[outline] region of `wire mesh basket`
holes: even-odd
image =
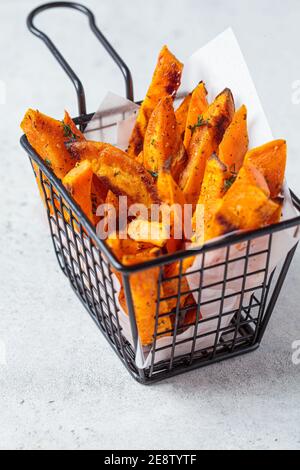
[[[146,384],[255,350],[259,347],[280,292],[297,246],[296,241],[279,267],[273,263],[274,253],[278,248],[278,237],[285,233],[295,237],[300,225],[300,216],[252,232],[230,235],[225,238],[211,242],[196,250],[187,250],[128,267],[122,265],[102,240],[98,238],[94,228],[59,180],[30,145],[26,137],[22,135],[21,144],[28,155],[45,202],[54,249],[61,269],[88,312],[130,373],[140,383]],[[75,119],[76,124],[83,130],[93,115],[86,115],[84,90],[80,81],[49,38],[34,26],[33,19],[39,13],[53,7],[70,7],[86,14],[92,30],[120,68],[125,79],[127,98],[133,100],[133,89],[130,71],[96,26],[93,14],[82,5],[65,2],[55,2],[38,7],[29,16],[27,22],[29,29],[44,41],[72,80],[77,92],[80,117]],[[132,281],[150,272],[154,272],[157,280],[153,341],[143,357],[137,324]],[[128,317],[126,322],[117,297],[118,292],[116,279],[122,280]],[[170,331],[159,332],[160,319],[167,316],[172,319]],[[186,259],[197,257],[196,269],[187,272],[182,269]],[[165,286],[170,282],[178,284],[177,295],[167,297]],[[121,111],[115,110],[109,117],[111,126],[115,126]],[[190,289],[182,291],[183,278],[189,276],[194,281],[188,283]],[[187,304],[183,301],[191,293],[196,301],[196,306]],[[292,202],[300,213],[300,200],[291,192]],[[168,267],[175,263],[179,266],[175,275],[170,275]],[[161,307],[172,299],[173,308],[167,311]]]

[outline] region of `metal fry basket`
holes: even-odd
[[[142,264],[126,267],[121,264],[102,240],[98,238],[94,228],[59,180],[30,145],[25,136],[21,136],[21,144],[28,155],[43,194],[54,248],[61,269],[70,282],[71,286],[98,327],[130,373],[139,383],[148,384],[194,369],[255,350],[259,347],[282,287],[297,246],[297,234],[300,222],[300,216],[252,232],[230,235],[225,238],[211,242],[196,250],[188,250],[158,258]],[[119,67],[125,80],[126,97],[133,101],[133,85],[129,69],[96,26],[94,17],[90,10],[80,4],[65,2],[54,2],[37,7],[28,17],[27,24],[31,32],[42,39],[71,79],[77,92],[79,115],[74,121],[83,131],[93,114],[87,114],[84,89],[79,79],[49,38],[34,26],[33,20],[39,12],[58,7],[69,7],[85,14],[93,32]],[[154,269],[157,273],[157,295],[153,344],[146,349],[140,346],[132,287],[132,276]],[[170,281],[178,283],[178,292],[174,298],[174,309],[162,312],[161,306],[166,302],[164,286]],[[281,236],[295,238],[290,250],[278,266],[277,260]],[[117,278],[122,280],[128,314],[126,319],[119,304],[117,293]],[[159,318],[167,315],[172,319],[172,329],[163,334],[158,331]],[[176,276],[166,277],[167,267],[174,262],[180,263]],[[196,257],[193,270],[186,272],[182,268],[186,259]],[[191,293],[196,301],[196,309],[180,301]],[[113,127],[120,118],[117,109],[109,115],[109,125]],[[189,277],[190,290],[182,292],[183,279]],[[299,214],[300,201],[291,193],[292,201]]]

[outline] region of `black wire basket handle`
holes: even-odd
[[[35,9],[28,15],[27,22],[28,29],[36,36],[42,40],[67,74],[71,80],[75,88],[77,96],[79,115],[86,115],[86,101],[84,88],[81,81],[70,66],[49,37],[34,25],[34,18],[40,13],[47,10],[55,8],[70,8],[81,12],[88,17],[90,28],[117,65],[120,69],[123,75],[125,82],[126,98],[132,101],[134,100],[133,87],[133,83],[131,73],[128,67],[115,50],[98,28],[95,19],[94,14],[86,7],[80,4],[72,2],[49,2],[51,3],[43,4]]]

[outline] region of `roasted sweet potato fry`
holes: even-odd
[[[196,209],[193,216],[192,224],[194,232],[193,242],[201,242],[203,241],[206,228],[210,223],[216,208],[216,205],[219,199],[222,198],[225,193],[225,184],[228,173],[227,167],[222,163],[216,154],[214,154],[208,159],[205,171],[200,195]],[[204,220],[200,220],[204,218]]]
[[[234,112],[234,102],[230,89],[225,89],[214,101],[203,115],[203,119],[198,122],[191,138],[188,152],[189,154],[189,160],[180,180],[180,186],[184,193],[187,201],[195,207],[199,197],[207,160],[212,154],[216,152],[226,129],[232,120]]]
[[[145,98],[140,108],[134,129],[129,142],[128,153],[130,157],[137,157],[143,148],[143,142],[149,120],[153,111],[161,99],[169,95],[174,97],[180,84],[182,70],[184,65],[175,58],[165,45],[160,52],[156,68],[153,76],[152,81]]]
[[[265,178],[270,189],[271,198],[275,198],[281,193],[285,173],[287,149],[285,140],[276,140],[248,151],[245,157],[245,163],[251,163],[261,171]]]
[[[165,203],[169,205],[178,204],[183,208],[186,202],[185,197],[182,191],[173,178],[169,170],[164,170],[159,173],[157,180],[157,188],[159,197],[163,203]]]
[[[93,172],[91,165],[89,161],[82,161],[75,166],[63,179],[63,183],[66,188],[73,198],[81,208],[84,213],[91,223],[94,223],[94,218],[92,208],[92,201],[91,192]]]
[[[169,238],[169,235],[167,227],[164,224],[157,221],[151,221],[140,219],[135,219],[130,222],[128,226],[128,234],[130,238],[136,241],[147,243],[157,246],[162,248],[167,242]]]
[[[179,308],[184,309],[187,307],[196,306],[194,298],[190,290],[187,280],[186,276],[184,274],[181,278],[180,285],[179,284],[180,266],[180,262],[174,262],[168,265],[165,265],[164,270],[164,281],[163,286],[165,298],[168,298],[167,301],[169,307],[169,311],[175,313],[177,308],[178,297],[179,287],[180,289],[180,301]],[[186,314],[186,310],[181,313],[181,323],[185,323],[184,318]],[[184,273],[184,269],[182,269],[182,273]]]
[[[142,150],[138,156],[137,155],[136,161],[142,165],[144,165],[144,157],[143,152]]]
[[[243,104],[235,113],[231,123],[226,130],[223,138],[219,146],[219,158],[228,168],[230,170],[237,173],[241,167],[248,148],[249,141],[247,127],[247,109]]]
[[[185,131],[189,107],[191,101],[192,95],[192,93],[188,93],[185,97],[175,112],[176,119],[179,130],[182,140],[184,139],[184,135]]]
[[[175,209],[170,212],[170,238],[167,242],[167,250],[169,253],[177,251],[183,247],[184,231],[184,206],[186,202],[183,193],[174,180],[170,172],[166,170],[164,170],[159,173],[157,180],[157,186],[158,194],[162,202]],[[176,236],[175,230],[175,226],[181,227],[182,233],[180,237]]]
[[[251,163],[245,162],[239,172],[237,176],[237,181],[241,184],[245,185],[250,184],[257,186],[263,191],[268,198],[270,198],[270,190],[267,183],[265,178],[258,168]],[[279,222],[281,217],[282,211],[283,197],[278,197],[273,200],[278,206],[278,209],[273,213],[267,223],[268,224],[274,224]]]
[[[187,158],[178,127],[173,107],[173,99],[169,96],[165,96],[158,104],[151,116],[145,136],[143,151],[143,163],[146,169],[153,173],[158,173],[164,168],[169,169],[175,181],[178,181],[181,174],[186,164]]]
[[[226,165],[224,165],[217,155],[213,154],[208,160],[207,163],[204,176],[199,199],[198,203],[205,205],[209,204],[219,198],[223,197],[225,190],[225,182],[228,175],[228,170]]]
[[[80,141],[78,142],[74,142],[69,145],[69,150],[71,154],[76,161],[82,161],[87,160],[91,162],[91,163],[99,158],[102,151],[106,149],[114,153],[120,150],[109,144],[101,142],[87,141]],[[110,188],[106,181],[99,179],[95,173],[92,181],[92,191],[93,211],[96,224],[99,220],[99,218],[96,214],[97,208],[102,204],[106,202],[107,195]],[[121,154],[123,154],[121,150],[120,149]]]
[[[94,173],[93,175],[92,182],[92,205],[95,223],[99,222],[99,217],[96,215],[97,209],[100,205],[105,203],[107,196],[108,192],[108,188],[106,184],[105,186]]]
[[[246,186],[251,185],[259,187],[265,194],[269,199],[270,195],[270,190],[267,183],[265,178],[260,170],[252,164],[245,162],[244,164],[238,173],[236,179],[237,184]]]
[[[130,280],[131,292],[134,306],[137,325],[140,338],[142,345],[149,345],[153,342],[153,338],[155,331],[157,303],[157,289],[159,274],[159,268],[150,268],[150,269],[135,273],[130,275]],[[172,324],[169,316],[160,316],[169,313],[169,308],[166,301],[161,301],[159,307],[159,314],[157,330],[160,336],[172,329]],[[142,254],[137,258],[134,256],[124,256],[122,262],[127,266],[141,262],[147,261],[157,256],[157,251],[150,251],[144,257]]]
[[[278,209],[273,213],[271,217],[268,221],[268,225],[275,224],[280,222],[282,216],[282,212],[284,199],[283,197],[279,197],[273,200],[278,206]]]
[[[86,140],[85,137],[81,131],[77,128],[74,122],[71,118],[68,112],[65,109],[64,118],[62,122],[63,124],[64,136],[68,139],[72,141],[74,140],[79,141],[77,142]]]
[[[107,204],[109,204],[113,206],[116,212],[116,215],[118,215],[119,209],[119,201],[118,196],[117,196],[110,190],[109,189],[105,200],[106,205]]]
[[[213,218],[210,225],[207,228],[205,235],[206,240],[216,237],[235,230],[254,230],[267,225],[275,212],[278,211],[278,205],[270,199],[260,187],[252,183],[246,184],[244,180],[237,179],[227,192],[222,200],[219,201],[219,205]]]
[[[75,165],[76,161],[72,156],[67,147],[69,142],[75,139],[79,141],[85,139],[76,127],[67,113],[65,115],[64,121],[59,121],[49,117],[35,110],[29,109],[26,114],[21,124],[22,129],[26,135],[29,142],[39,155],[53,171],[58,178],[62,179]]]
[[[106,243],[113,252],[120,262],[124,256],[131,255],[138,257],[139,254],[145,255],[148,251],[153,250],[153,245],[147,243],[136,241],[130,238],[120,239],[116,233],[112,234],[107,238]]]
[[[86,141],[81,142],[74,142],[69,145],[69,150],[74,159],[78,161],[87,160],[91,162],[98,159],[104,150],[109,150],[113,153],[120,153],[122,156],[124,152],[113,146],[113,145],[102,142]]]
[[[200,82],[193,92],[191,100],[188,111],[186,126],[184,137],[184,145],[186,149],[188,149],[192,134],[193,130],[201,120],[204,113],[208,109],[208,104],[206,96],[207,96],[207,91],[203,82]]]
[[[127,195],[130,203],[142,203],[148,207],[152,204],[159,203],[157,191],[150,174],[137,162],[129,157],[125,152],[111,145],[93,142],[85,142],[81,143],[75,143],[70,146],[71,151],[79,160],[86,158],[91,161],[94,172],[104,185],[116,195]]]

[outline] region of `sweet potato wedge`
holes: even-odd
[[[179,276],[180,266],[179,262],[174,262],[168,265],[165,265],[164,270],[164,279],[163,286],[165,297],[168,298],[167,301],[169,307],[169,311],[175,313],[177,307],[179,286],[180,288],[180,301],[179,308],[183,309],[187,307],[196,306],[194,298],[190,290],[187,280],[187,277],[183,275],[181,278],[180,287],[179,284]],[[185,311],[181,313],[181,317],[185,317],[186,314]],[[181,323],[185,323],[183,320]],[[182,272],[184,273],[184,269]]]
[[[214,213],[218,199],[222,198],[225,193],[225,184],[228,173],[227,167],[222,163],[216,154],[213,154],[208,160],[206,166],[200,195],[196,209],[193,216],[192,226],[195,233],[193,238],[193,242],[202,242],[206,228],[210,223]],[[204,217],[204,220],[200,220]]]
[[[86,160],[79,163],[64,177],[62,182],[66,188],[73,198],[81,208],[84,213],[91,223],[94,223],[94,218],[92,208],[92,201],[91,192],[93,172],[90,162]]]
[[[148,207],[152,204],[159,203],[157,191],[150,174],[137,162],[129,157],[125,152],[111,145],[93,142],[85,142],[81,143],[75,143],[70,146],[71,152],[79,159],[86,158],[91,161],[94,172],[101,182],[116,195],[127,195],[130,203],[141,203]]]
[[[272,201],[259,186],[251,183],[245,184],[245,180],[237,179],[225,195],[223,200],[219,200],[219,205],[210,224],[207,228],[205,235],[206,240],[216,237],[235,230],[254,230],[262,227],[268,225],[270,220],[275,212],[278,211],[278,204]]]
[[[184,140],[184,136],[186,125],[188,113],[189,108],[192,96],[192,93],[188,93],[182,101],[180,105],[175,112],[176,119],[179,130],[182,140]]]
[[[136,161],[142,165],[144,165],[144,157],[143,152],[142,150],[136,158]]]
[[[140,219],[134,219],[129,223],[128,228],[128,234],[130,238],[136,241],[141,242],[148,243],[162,248],[167,242],[169,235],[167,227],[163,224],[157,221],[151,221]]]
[[[176,182],[178,180],[186,164],[187,158],[178,127],[173,107],[173,100],[171,96],[165,96],[158,104],[151,115],[145,136],[143,151],[143,163],[146,169],[153,173],[158,173],[164,168],[169,169]]]
[[[197,124],[208,107],[207,96],[207,91],[203,82],[200,82],[193,92],[192,95],[188,111],[186,126],[184,137],[184,148],[188,149],[192,134],[193,130]]]
[[[170,214],[170,238],[167,242],[167,251],[170,253],[180,250],[183,246],[184,232],[183,228],[184,220],[184,207],[186,202],[183,193],[179,187],[174,180],[170,172],[166,170],[164,170],[159,173],[157,180],[157,186],[158,194],[162,202],[167,205],[171,208],[173,205],[174,209]],[[175,227],[178,223],[182,228],[182,236],[179,238],[175,236]]]
[[[114,234],[110,234],[106,241],[106,243],[113,252],[120,262],[124,256],[133,256],[138,257],[140,253],[144,256],[149,251],[154,249],[153,245],[147,243],[136,241],[130,238],[120,239],[116,233]]]
[[[280,197],[276,198],[272,201],[274,202],[278,205],[278,209],[274,212],[268,221],[268,225],[270,225],[275,224],[280,222],[282,214],[283,204],[284,199],[283,197]]]
[[[244,186],[250,185],[259,187],[265,194],[269,199],[270,195],[270,190],[267,183],[265,178],[260,170],[252,164],[246,161],[238,173],[236,179],[236,183],[240,185],[246,185]]]
[[[203,120],[197,124],[191,139],[188,152],[189,160],[180,180],[180,186],[184,193],[187,201],[195,207],[199,197],[207,159],[214,153],[216,153],[225,131],[232,120],[234,112],[234,102],[230,89],[225,89],[214,101],[203,115]]]
[[[161,99],[169,95],[174,98],[180,83],[183,64],[177,60],[165,45],[160,52],[157,63],[151,83],[144,100],[139,111],[134,129],[131,136],[128,149],[128,155],[135,158],[142,151],[144,138],[150,117],[153,111]]]
[[[151,268],[147,270],[135,273],[130,275],[130,284],[136,319],[139,335],[142,345],[150,345],[153,341],[153,337],[155,332],[157,301],[157,288],[159,276],[159,268]],[[137,258],[134,256],[124,256],[122,261],[124,265],[128,266],[140,262],[148,261],[150,259],[157,256],[156,252],[150,251],[144,257],[142,254]],[[173,328],[170,317],[167,315],[158,318],[157,332],[162,336]],[[159,308],[159,315],[164,315],[168,313],[169,309],[168,305],[166,301],[161,301]]]
[[[99,219],[99,218],[96,214],[98,207],[106,202],[107,195],[109,190],[107,186],[103,184],[95,174],[93,174],[92,183],[91,195],[92,199],[92,206],[94,217],[95,223],[97,223]]]
[[[86,141],[85,137],[81,131],[77,128],[74,122],[71,118],[68,112],[65,109],[64,117],[63,122],[62,120],[64,135],[67,140],[73,141],[75,140],[79,142],[80,141]]]
[[[121,152],[121,155],[124,155],[122,151],[109,144],[103,142],[85,141],[81,141],[77,142],[74,142],[69,145],[69,150],[71,154],[76,161],[82,161],[87,160],[91,162],[91,163],[99,158],[103,150],[110,150],[114,154],[117,152]],[[93,211],[96,224],[99,220],[99,217],[96,215],[97,209],[100,205],[106,203],[106,199],[110,188],[106,181],[99,179],[95,173],[92,181],[92,191]]]
[[[111,151],[113,153],[120,153],[121,156],[125,153],[110,144],[109,144],[103,142],[85,141],[82,142],[74,142],[69,145],[69,150],[74,159],[77,161],[87,160],[91,162],[98,159],[101,155],[102,151],[107,150]]]
[[[235,172],[239,171],[243,163],[244,158],[248,149],[249,141],[247,127],[247,108],[243,104],[235,113],[232,121],[226,130],[223,138],[219,146],[219,158],[229,169]]]
[[[284,140],[275,140],[273,141],[248,151],[245,157],[245,163],[251,163],[261,171],[265,178],[270,189],[271,198],[276,198],[281,192],[284,179],[286,163],[287,150],[286,141]]]
[[[201,188],[200,197],[197,203],[207,205],[219,198],[223,197],[225,190],[225,180],[228,175],[228,171],[227,167],[219,158],[215,153],[208,159],[205,171],[203,181]]]
[[[73,140],[83,140],[84,138],[80,131],[76,127],[67,113],[65,115],[66,122],[56,120],[30,108],[26,114],[21,124],[21,127],[26,135],[29,142],[34,149],[52,170],[58,178],[62,179],[75,165],[76,161],[72,156],[67,147],[68,143]]]
[[[110,190],[109,189],[105,200],[105,204],[109,204],[113,206],[115,210],[117,215],[118,215],[119,209],[119,203],[118,196],[117,196]]]

